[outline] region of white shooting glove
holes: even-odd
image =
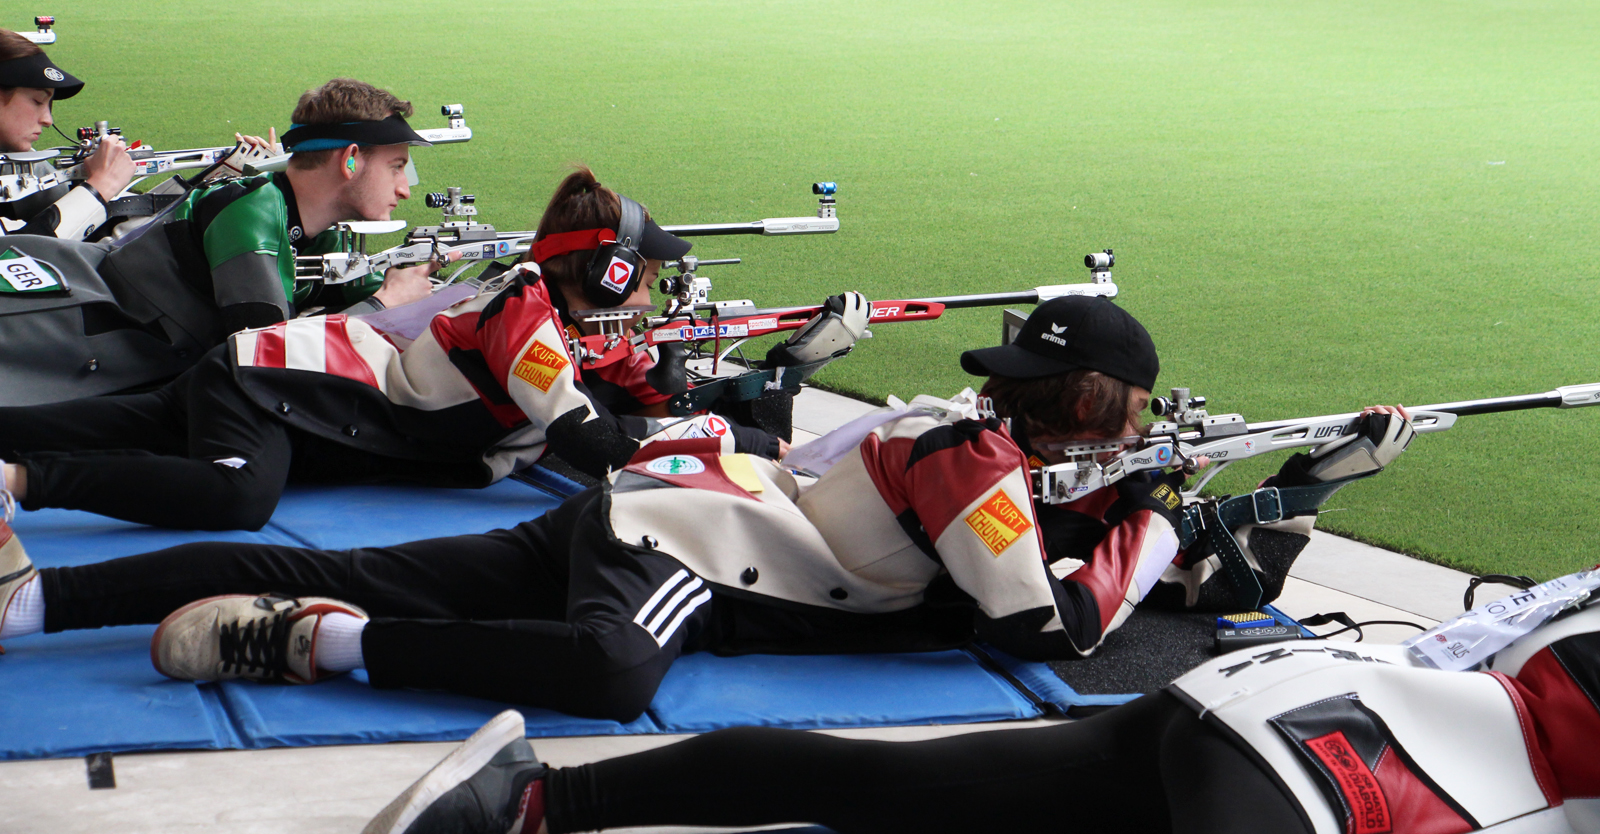
[[[1325,482],[1378,473],[1404,451],[1415,435],[1411,422],[1396,415],[1373,413],[1366,416],[1364,426],[1344,437],[1317,447],[1308,454],[1296,455],[1284,464],[1284,471],[1296,466],[1302,475],[1316,482]]]
[[[217,179],[243,176],[245,167],[283,154],[281,143],[270,143],[263,146],[241,141],[206,177],[204,181],[209,182]]]
[[[821,311],[783,343],[773,348],[767,356],[767,366],[786,366],[804,364],[839,355],[851,348],[855,342],[866,333],[871,309],[870,304],[861,293],[852,291],[828,298]]]

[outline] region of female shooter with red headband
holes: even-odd
[[[580,372],[567,347],[572,308],[611,306],[639,295],[662,260],[680,257],[690,246],[657,227],[637,205],[600,186],[586,168],[565,178],[540,223],[540,237],[563,243],[540,250],[551,278],[541,281],[538,264],[519,264],[503,289],[462,302],[434,316],[426,331],[403,349],[357,318],[338,315],[301,318],[237,334],[182,376],[155,392],[0,410],[0,489],[12,492],[25,510],[53,507],[81,509],[145,524],[190,529],[259,529],[269,519],[287,482],[411,481],[443,486],[483,487],[541,459],[548,449],[587,476],[601,477],[627,463],[644,439],[718,436],[727,450],[777,456],[781,442],[767,433],[701,417],[664,425],[643,415],[665,399],[643,379],[651,364],[645,355],[605,375]],[[638,212],[630,229],[620,210],[630,203]],[[602,244],[597,230],[605,230],[612,242]]]

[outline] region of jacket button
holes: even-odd
[[[751,585],[755,584],[759,577],[759,571],[754,567],[748,567],[740,573],[740,580],[747,585]]]
[[[278,411],[283,414],[289,414],[292,410],[292,406],[286,402],[280,402],[277,407]]]
[[[347,436],[354,437],[358,436],[359,430],[355,424],[351,424],[344,427],[343,431]]]
[[[836,600],[845,600],[848,596],[848,592],[841,587],[832,589],[829,593],[830,597]]]
[[[643,546],[650,549],[655,549],[658,545],[658,540],[650,535],[644,535],[641,540]]]
[[[98,359],[96,358],[89,359],[84,366],[87,371],[92,372],[97,371],[99,366]]]

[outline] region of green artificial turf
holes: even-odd
[[[1084,252],[1115,247],[1121,302],[1149,326],[1165,359],[1161,385],[1186,385],[1254,421],[1335,412],[1374,402],[1415,404],[1546,390],[1600,379],[1595,353],[1600,145],[1600,7],[1586,0],[1281,3],[1270,0],[1098,0],[1094,2],[631,2],[137,3],[93,1],[60,10],[55,59],[90,85],[55,111],[67,130],[103,117],[161,148],[222,144],[235,129],[284,128],[297,93],[339,73],[361,77],[417,102],[419,126],[443,126],[437,104],[464,102],[475,140],[416,153],[426,190],[457,184],[478,195],[482,219],[504,228],[530,228],[565,166],[583,160],[666,222],[717,222],[811,213],[810,182],[837,180],[842,232],[812,239],[702,239],[697,254],[746,258],[714,273],[718,297],[801,304],[850,288],[877,299],[1019,288],[1085,280]],[[1600,410],[1471,417],[1446,434],[1423,437],[1386,473],[1336,496],[1322,526],[1470,570],[1551,576],[1592,564]],[[929,324],[886,325],[819,381],[870,396],[950,393],[971,382],[956,366],[958,351],[995,342],[999,311],[972,309]],[[1225,490],[1244,489],[1276,463],[1218,479]],[[418,223],[438,218],[415,199],[399,215]],[[12,7],[19,28],[34,11]]]

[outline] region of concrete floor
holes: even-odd
[[[397,743],[393,744],[247,751],[126,754],[114,758],[116,789],[89,790],[83,758],[0,763],[0,831],[9,834],[78,834],[205,831],[214,834],[329,834],[358,832],[367,820],[455,745],[451,743]],[[1277,607],[1296,617],[1342,609],[1359,620],[1398,619],[1429,625],[1460,612],[1468,575],[1319,532],[1298,560]],[[577,764],[671,743],[679,736],[606,736],[537,740],[536,748],[544,760],[559,766]],[[796,401],[797,443],[872,409],[871,405],[810,389]],[[1042,722],[833,731],[837,735],[905,740],[968,732],[1023,727]],[[1367,640],[1396,643],[1417,630],[1384,626],[1369,629]],[[684,831],[654,827],[651,832]]]

